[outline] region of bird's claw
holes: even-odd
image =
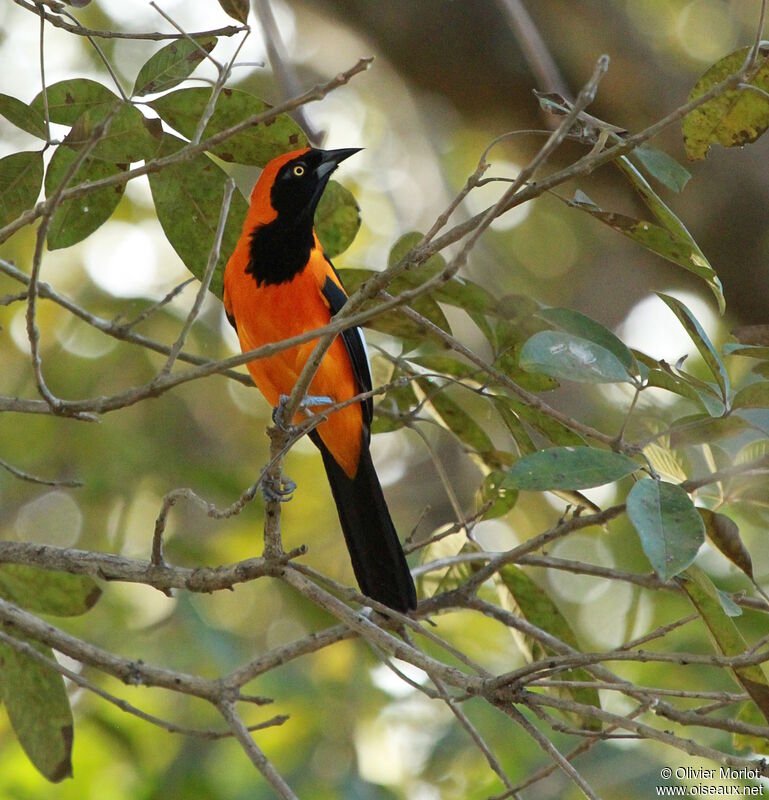
[[[301,401],[299,405],[299,409],[311,409],[314,407],[326,405],[332,405],[334,401],[331,397],[320,395],[306,395]],[[273,422],[277,425],[283,428],[288,427],[283,420],[285,407],[289,399],[289,395],[281,394],[278,405],[273,409],[272,416]]]
[[[297,488],[295,482],[288,478],[284,477],[278,487],[275,482],[269,481],[263,481],[261,488],[263,496],[266,502],[288,502],[293,498],[293,493]]]

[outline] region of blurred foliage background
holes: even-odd
[[[363,229],[336,266],[382,269],[393,241],[405,231],[427,228],[461,185],[490,139],[510,129],[544,128],[533,79],[501,9],[495,2],[316,0],[272,5],[302,86],[334,74],[365,54],[377,57],[368,74],[305,109],[311,124],[326,132],[325,147],[366,147],[340,175],[361,206]],[[743,151],[714,149],[681,196],[667,197],[723,280],[728,307],[722,320],[702,284],[547,195],[505,216],[478,245],[466,273],[498,296],[517,291],[548,304],[574,307],[620,332],[627,344],[673,361],[694,348],[651,288],[683,298],[717,341],[736,324],[765,322],[769,301],[767,140]],[[49,490],[0,472],[0,537],[146,557],[163,494],[187,485],[222,506],[234,500],[267,460],[270,410],[256,392],[215,376],[111,415],[95,425],[43,416],[5,416],[0,422],[0,456],[20,468],[43,476],[82,480],[82,488]],[[423,800],[484,798],[501,789],[448,710],[395,679],[361,641],[346,641],[269,673],[252,691],[277,698],[275,706],[251,713],[248,723],[279,712],[291,720],[259,735],[259,743],[301,797]],[[643,127],[682,103],[696,78],[711,62],[752,39],[758,4],[752,0],[555,0],[528,5],[572,92],[580,88],[601,52],[613,59],[591,113],[631,131]],[[72,696],[76,719],[73,780],[51,787],[30,766],[0,713],[0,797],[16,800],[252,799],[272,796],[235,743],[191,740],[160,731],[78,690]],[[64,626],[124,655],[214,677],[263,651],[333,621],[284,587],[263,579],[228,592],[167,598],[152,588],[110,584],[93,612]],[[111,221],[80,245],[46,254],[42,278],[98,315],[131,319],[187,275],[155,219],[146,179],[133,180]],[[104,337],[45,301],[38,308],[46,375],[53,391],[65,398],[105,394],[152,378],[161,362],[147,351]],[[594,578],[540,571],[543,582],[571,621],[584,648],[611,647],[687,610],[686,600],[672,594],[651,604],[648,592]],[[399,531],[427,535],[454,518],[451,506],[419,439],[407,429],[376,436],[372,448]],[[291,452],[285,469],[300,488],[284,509],[284,544],[309,544],[308,563],[348,585],[352,576],[318,454],[304,441]],[[167,559],[185,565],[226,563],[261,553],[262,506],[258,500],[233,520],[215,522],[182,503],[173,510],[167,534]],[[650,797],[670,752],[630,740],[594,747],[579,766],[604,797]],[[0,90],[29,102],[40,89],[37,16],[8,1],[0,6]],[[468,611],[441,617],[439,631],[492,670],[513,669],[523,662],[509,631]],[[649,570],[633,537],[615,527],[569,536],[551,554],[642,571]],[[0,391],[13,396],[34,394],[22,306],[0,308]],[[490,707],[469,701],[464,709],[485,733],[514,781],[526,776],[545,759],[529,738],[497,719]],[[564,506],[529,495],[509,516],[477,527],[478,540],[496,550],[524,540],[556,521]],[[46,81],[103,74],[103,67],[86,39],[46,26]],[[96,0],[76,14],[88,27],[127,30],[168,28],[149,4]],[[221,357],[238,349],[218,301],[209,297],[188,346],[206,357]],[[145,710],[189,724],[215,724],[214,715],[194,700],[138,688],[131,696]],[[432,438],[463,506],[472,507],[480,474],[449,437],[432,429]],[[582,184],[602,206],[631,213],[640,208],[616,169],[606,167]],[[99,44],[127,87],[157,43],[106,39]],[[185,30],[203,30],[229,24],[216,3],[167,0],[161,5]],[[154,340],[173,341],[195,295],[193,285],[141,329]],[[510,175],[532,155],[541,138],[518,137],[494,150],[492,174]],[[238,69],[232,81],[273,102],[281,99],[269,67]],[[558,405],[588,422],[607,411],[574,387],[559,390]],[[26,228],[1,247],[0,255],[27,269],[35,232]],[[558,773],[525,793],[525,798],[572,797],[578,793]],[[0,119],[0,156],[33,146],[24,133]],[[710,551],[703,556],[726,587],[741,585],[733,567]],[[475,213],[500,195],[493,183],[471,195],[466,212]],[[679,130],[670,129],[654,143],[683,161]],[[241,58],[267,60],[257,29]],[[703,647],[686,629],[675,635],[682,651]],[[257,173],[244,167],[232,171],[246,193]],[[769,554],[753,549],[756,575],[768,573]],[[666,681],[664,665],[645,665],[647,680]],[[566,164],[579,146],[567,143],[552,162]],[[459,337],[478,344],[478,331],[466,326]],[[234,45],[222,38],[216,55],[223,60]],[[17,290],[13,282],[0,277],[0,294]],[[613,490],[587,494],[608,505]],[[105,679],[104,686],[124,697],[125,687]],[[369,342],[387,348],[387,339],[372,333]],[[637,664],[617,670],[632,680]]]

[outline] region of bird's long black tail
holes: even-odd
[[[315,435],[311,438],[320,449],[357,581],[364,594],[395,610],[403,612],[416,608],[417,602],[414,583],[393,523],[367,446],[363,446],[356,476],[351,480],[334,459],[319,437]]]

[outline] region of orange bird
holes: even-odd
[[[227,264],[224,277],[224,306],[244,352],[325,326],[348,300],[336,270],[324,253],[312,226],[316,207],[333,170],[359,149],[324,150],[308,148],[280,155],[266,165],[253,190],[250,205],[239,241]],[[330,413],[309,435],[320,450],[357,580],[363,593],[393,609],[405,612],[416,607],[415,587],[372,462],[369,446],[373,404],[371,398]],[[362,332],[357,327],[342,331],[325,354],[308,390],[315,411],[323,413],[323,401],[342,402],[373,388]],[[269,403],[275,407],[290,393],[318,340],[248,363],[250,375]]]

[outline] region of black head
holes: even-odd
[[[277,216],[266,223],[256,225],[251,232],[250,259],[246,271],[253,276],[258,285],[279,284],[290,280],[306,266],[315,243],[313,228],[316,207],[331,175],[341,161],[357,152],[358,148],[333,150],[308,149],[282,165],[275,175],[270,191],[269,202]]]
[[[360,148],[350,148],[331,150],[322,150],[313,148],[285,164],[277,174],[270,195],[270,202],[282,222],[305,220],[312,220],[319,200],[332,173],[343,160],[358,152]]]

